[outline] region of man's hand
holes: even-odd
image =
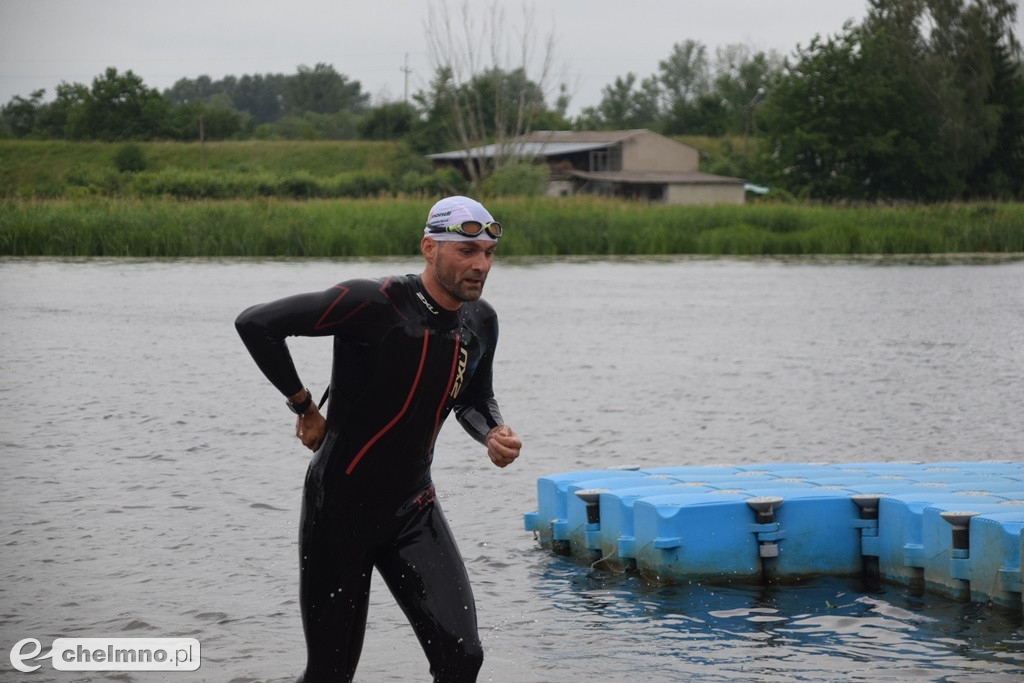
[[[506,467],[519,457],[522,444],[520,439],[508,425],[500,425],[491,429],[486,436],[484,442],[487,448],[488,456],[495,465],[502,468]]]
[[[319,447],[323,441],[326,429],[326,424],[325,420],[315,405],[311,405],[305,414],[299,416],[296,421],[296,435],[304,446],[315,452]]]

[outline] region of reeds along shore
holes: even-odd
[[[1024,252],[1024,203],[918,205],[899,207],[846,207],[752,204],[745,206],[680,207],[581,197],[568,199],[516,198],[487,200],[488,207],[507,229],[500,248],[505,256],[728,254],[930,254],[980,252]],[[286,200],[267,198],[236,200],[111,199],[7,200],[0,202],[0,256],[251,257],[363,257],[415,255],[430,198],[387,198],[368,199]]]

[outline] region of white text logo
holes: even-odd
[[[54,669],[62,671],[194,671],[200,668],[200,642],[192,638],[58,638],[54,640],[50,652],[43,655],[40,641],[34,638],[25,638],[14,645],[10,652],[10,660],[15,669],[24,672],[31,672],[40,668],[41,664],[29,664],[28,661],[49,659]]]

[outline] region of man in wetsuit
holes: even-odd
[[[512,429],[504,424],[492,391],[492,367],[498,330],[495,311],[480,298],[502,228],[480,203],[465,197],[447,197],[431,208],[420,247],[426,263],[422,274],[343,282],[326,291],[294,296],[247,309],[237,319],[236,328],[257,365],[297,413],[296,436],[315,453],[306,474],[300,529],[300,603],[308,653],[303,682],[352,680],[360,654],[366,622],[372,567],[376,567],[409,619],[428,658],[435,681],[474,681],[483,661],[474,602],[465,567],[435,495],[430,475],[435,439],[444,420],[451,410],[468,433],[484,445],[493,464],[504,468],[518,457],[522,443]],[[285,340],[290,335],[333,336],[334,355],[327,416],[322,416],[292,362]]]

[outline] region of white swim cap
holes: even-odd
[[[496,239],[485,230],[478,235],[470,236],[445,230],[450,227],[460,226],[467,222],[476,222],[486,226],[495,222],[492,216],[482,204],[475,200],[464,196],[451,196],[440,200],[431,207],[424,230],[424,235],[438,241],[468,241],[483,240],[496,241]]]

